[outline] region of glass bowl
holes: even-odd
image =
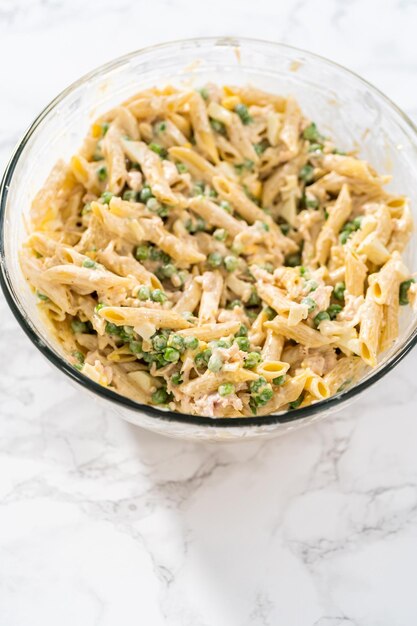
[[[340,149],[355,149],[379,171],[393,175],[390,191],[408,195],[415,213],[417,205],[417,132],[411,121],[384,95],[355,74],[323,58],[285,45],[241,38],[202,38],[159,45],[134,52],[109,63],[83,77],[60,94],[35,120],[17,147],[5,171],[0,190],[0,278],[7,302],[24,331],[46,358],[78,385],[129,421],[148,429],[172,436],[205,440],[236,440],[277,435],[336,412],[365,391],[367,387],[389,372],[415,344],[417,335],[416,313],[409,307],[402,313],[399,339],[382,357],[379,364],[354,387],[313,405],[289,412],[261,417],[233,418],[208,418],[175,413],[139,404],[97,384],[80,373],[68,363],[60,347],[50,335],[36,305],[34,296],[22,275],[18,260],[18,251],[26,236],[25,223],[31,201],[59,157],[67,160],[79,147],[93,119],[137,91],[151,86],[169,84],[197,87],[210,80],[223,84],[249,84],[279,94],[295,96],[307,116],[316,121],[323,132],[333,137]],[[416,234],[404,255],[411,270],[416,270]]]

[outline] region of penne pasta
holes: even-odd
[[[371,290],[368,289],[363,309],[361,313],[361,319],[359,336],[360,350],[360,355],[368,365],[373,366],[377,365],[377,356],[381,326],[383,318],[383,307],[373,299]]]
[[[331,339],[321,334],[319,331],[312,328],[301,322],[295,326],[290,326],[285,318],[278,316],[272,321],[265,322],[264,326],[269,329],[269,328],[288,339],[291,339],[304,346],[314,348],[326,345],[331,343]]]

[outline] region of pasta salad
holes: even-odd
[[[328,398],[354,383],[398,337],[399,306],[416,301],[416,285],[401,257],[413,228],[411,213],[406,197],[390,195],[383,187],[390,180],[352,153],[341,153],[311,120],[304,118],[297,101],[251,88],[209,84],[196,91],[170,87],[145,90],[108,112],[93,124],[78,154],[67,163],[58,162],[32,204],[29,236],[21,252],[21,266],[56,337],[72,365],[94,381],[136,401],[191,414],[218,417],[260,415],[294,409]]]

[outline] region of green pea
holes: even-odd
[[[172,263],[168,263],[168,264],[163,265],[161,269],[164,277],[169,278],[173,276],[177,272],[177,268]]]
[[[232,272],[236,270],[238,266],[238,259],[233,256],[229,255],[224,258],[224,265],[226,269],[228,272]]]
[[[228,236],[228,232],[225,229],[221,228],[220,229],[216,229],[213,234],[214,239],[215,239],[218,241],[222,241],[222,242],[226,240]]]
[[[185,312],[181,312],[180,314],[183,318],[192,323],[195,323],[197,319],[190,311],[183,311]]]
[[[232,310],[236,307],[243,307],[243,306],[242,302],[238,299],[234,299],[236,300],[231,301],[227,306],[228,309]]]
[[[136,259],[140,261],[148,260],[149,256],[149,246],[143,244],[136,247],[135,254]]]
[[[310,313],[314,311],[317,307],[317,304],[315,300],[309,297],[306,297],[302,299],[301,304],[308,306],[308,313]]]
[[[273,264],[269,262],[268,262],[263,265],[262,264],[262,268],[266,270],[268,273],[273,274],[274,270],[275,269]]]
[[[333,297],[338,300],[341,301],[345,300],[344,299],[344,293],[346,289],[346,286],[344,282],[337,282],[333,290]]]
[[[101,124],[102,134],[102,136],[105,136],[109,128],[110,124],[107,122],[105,122]]]
[[[187,172],[188,171],[188,167],[183,163],[180,162],[176,164],[177,169],[178,173],[182,174]]]
[[[139,289],[137,295],[138,299],[142,301],[144,301],[149,300],[151,295],[151,291],[149,287],[146,285],[142,285]]]
[[[329,315],[331,320],[334,320],[337,316],[342,310],[343,307],[341,305],[337,304],[332,304],[328,307],[327,311]]]
[[[285,375],[280,375],[282,376],[275,377],[272,381],[274,385],[280,386],[284,384],[285,380]]]
[[[235,337],[247,337],[248,335],[248,328],[244,325],[242,324],[239,329],[235,334]]]
[[[167,296],[166,295],[162,290],[158,289],[154,289],[151,293],[151,297],[152,301],[157,302],[163,303],[167,300]]]
[[[161,334],[156,334],[156,335],[152,337],[152,345],[154,349],[158,352],[162,352],[166,349],[167,345],[167,341],[166,337]]]
[[[153,195],[150,187],[146,185],[145,185],[140,192],[140,198],[141,202],[146,203]]]
[[[215,354],[213,354],[210,358],[207,365],[209,371],[214,372],[212,373],[217,373],[221,370],[223,366],[223,362],[220,356]]]
[[[311,164],[306,164],[300,169],[298,177],[306,183],[312,182],[314,178],[314,168]]]
[[[81,212],[82,217],[83,216],[88,214],[91,213],[92,209],[91,208],[91,203],[86,203],[83,208]]]
[[[341,231],[341,232],[339,236],[339,240],[342,245],[346,244],[346,243],[352,232],[352,230],[344,229],[346,230]]]
[[[233,210],[229,202],[225,200],[224,200],[220,202],[220,207],[227,212],[231,214],[233,213]]]
[[[183,381],[182,377],[180,372],[176,372],[178,373],[174,373],[171,377],[171,383],[174,385],[178,385],[182,383]]]
[[[232,245],[232,249],[231,247],[233,253],[238,256],[244,251],[244,244],[241,242],[235,240]]]
[[[268,385],[263,388],[260,392],[256,400],[256,402],[258,406],[262,406],[266,404],[273,396],[273,391],[270,385]]]
[[[284,223],[279,225],[281,232],[286,236],[287,236],[291,228],[289,224],[288,223]]]
[[[240,103],[235,106],[234,110],[239,116],[243,124],[246,125],[250,124],[253,121],[251,116],[246,105],[242,103]]]
[[[339,235],[339,239],[342,244],[345,244],[352,233],[361,228],[361,224],[362,218],[356,218],[352,221],[349,221],[345,223]]]
[[[253,145],[255,151],[258,156],[262,155],[264,153],[268,146],[268,142],[265,140],[264,140],[261,142]]]
[[[36,294],[39,299],[39,300],[44,301],[49,301],[49,297],[42,293],[38,291]]]
[[[201,96],[204,100],[208,100],[209,96],[209,92],[207,88],[206,87],[202,87],[204,88],[197,89],[197,91]]]
[[[158,143],[154,142],[151,142],[148,146],[148,148],[154,152],[163,159],[167,157],[167,151],[163,146]]]
[[[103,308],[106,306],[104,303],[99,303],[95,306],[94,310],[96,314],[97,313]]]
[[[177,349],[169,347],[165,350],[164,355],[164,359],[169,362],[176,362],[178,361],[180,357],[180,353]]]
[[[315,123],[313,121],[309,126],[304,129],[303,134],[303,138],[311,142],[316,142],[318,143],[324,139],[322,135],[319,132]]]
[[[196,232],[196,228],[194,223],[193,220],[189,219],[185,222],[185,227],[188,232],[190,233],[194,233]]]
[[[104,165],[97,170],[97,176],[99,180],[99,181],[103,182],[107,177],[107,169]]]
[[[224,124],[218,120],[214,119],[210,119],[210,124],[213,130],[219,134],[224,135],[226,134],[226,128]]]
[[[81,364],[83,364],[85,359],[85,357],[83,353],[79,351],[74,351],[72,354],[73,357]]]
[[[162,121],[164,122],[160,122],[156,127],[156,132],[159,133],[163,132],[165,131],[167,126],[166,123],[167,122]]]
[[[275,310],[268,306],[266,306],[263,310],[265,313],[269,321],[275,318],[277,314]]]
[[[316,327],[318,327],[322,321],[326,320],[326,321],[330,320],[330,316],[328,312],[326,311],[321,311],[323,312],[319,312],[315,317],[313,321]]]
[[[208,255],[207,260],[208,263],[210,267],[214,268],[218,268],[222,265],[223,259],[222,255],[218,252],[213,252]]]
[[[89,330],[88,329],[87,323],[81,321],[74,318],[71,322],[71,328],[74,333],[85,333]]]
[[[121,334],[124,337],[122,338],[126,338],[130,339],[135,336],[135,331],[133,330],[133,326],[123,326]]]
[[[167,343],[168,347],[172,347],[181,352],[185,349],[185,343],[183,337],[177,334],[173,333],[169,336]]]
[[[205,231],[206,227],[206,223],[204,219],[200,217],[197,217],[196,222],[196,232],[201,232]]]
[[[304,398],[304,393],[302,393],[299,397],[299,398],[294,401],[289,403],[288,405],[290,410],[293,410],[298,408],[301,404]]]
[[[157,261],[161,260],[162,252],[158,248],[154,247],[150,247],[149,250],[149,258],[153,261]]]
[[[251,393],[255,393],[259,391],[263,386],[267,384],[267,382],[265,378],[261,376],[256,380],[250,382],[249,386]]]
[[[124,192],[122,197],[124,201],[135,202],[137,199],[137,192],[136,192],[132,190],[127,190]]]
[[[218,392],[220,396],[225,397],[235,392],[235,386],[231,383],[222,383],[218,388]]]
[[[399,303],[402,307],[410,303],[409,302],[408,291],[411,285],[411,284],[415,283],[415,279],[411,277],[411,279],[404,281],[400,283],[399,292]]]
[[[310,208],[317,209],[319,206],[319,202],[317,199],[313,198],[309,198],[305,197],[305,201],[304,203],[306,207],[306,208]]]
[[[147,201],[146,203],[146,207],[152,212],[156,213],[161,210],[162,206],[160,202],[155,198],[154,197],[150,197]]]
[[[323,145],[318,143],[310,143],[308,150],[308,152],[312,153],[315,152],[323,152]]]
[[[198,181],[199,182],[195,182],[193,188],[193,195],[196,196],[203,195],[204,193],[205,187],[204,182]]]
[[[318,284],[315,280],[311,279],[305,282],[305,288],[310,292],[314,291],[318,288]]]
[[[240,349],[244,351],[248,351],[250,348],[250,342],[248,338],[246,337],[238,337],[235,339],[235,343],[237,343]]]
[[[259,352],[249,352],[245,358],[244,367],[248,369],[252,369],[253,368],[261,362],[262,358]]]
[[[199,340],[195,337],[189,336],[190,337],[185,337],[184,342],[184,344],[187,349],[194,350],[198,348],[199,344]]]
[[[109,205],[110,202],[114,194],[108,191],[105,191],[102,195],[100,199],[102,203]]]
[[[209,186],[206,186],[206,190],[205,194],[212,198],[217,198],[218,196],[218,195],[217,191],[213,188]]]
[[[82,266],[89,269],[96,268],[96,264],[93,260],[89,259],[85,259],[83,262]]]
[[[118,326],[112,323],[106,321],[105,332],[111,335],[119,335],[121,331],[121,328]]]
[[[246,315],[251,322],[253,322],[256,318],[258,314],[256,310],[248,308],[249,309],[245,309],[245,311]]]
[[[154,392],[151,397],[152,402],[155,404],[162,404],[166,403],[168,399],[168,395],[166,389],[164,388],[160,388]]]
[[[134,340],[129,343],[129,348],[132,353],[137,354],[141,353],[142,351],[142,342],[140,341]]]
[[[202,367],[207,366],[207,365],[212,353],[210,349],[206,349],[196,355],[194,359],[195,363],[197,367]]]
[[[214,342],[219,348],[223,348],[227,349],[231,347],[231,345],[232,345],[230,341],[225,339],[221,339],[216,342]]]
[[[257,289],[253,289],[251,294],[247,303],[248,306],[258,306],[261,302],[261,300],[256,290]]]

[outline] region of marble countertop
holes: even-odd
[[[416,383],[417,350],[407,357],[391,375],[365,393],[362,402],[323,422],[276,440],[231,445],[195,444],[166,439],[135,428],[102,409],[70,385],[60,373],[51,369],[23,334],[0,296],[2,374],[0,378],[0,625],[5,626],[261,626],[407,626],[417,623],[417,458]],[[190,0],[118,0],[0,0],[0,80],[3,88],[0,103],[0,167],[4,166],[15,142],[40,109],[65,86],[90,69],[125,52],[149,44],[188,36],[237,34],[282,41],[323,54],[357,71],[385,92],[417,122],[417,56],[416,42],[417,2],[410,0],[360,1],[257,0],[210,0],[209,10]]]

